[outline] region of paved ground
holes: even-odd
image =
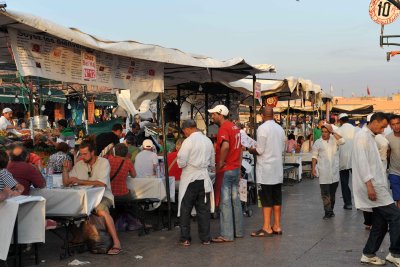
[[[298,267],[325,266],[360,266],[359,260],[363,246],[369,233],[364,229],[362,212],[354,210],[350,211],[344,210],[342,201],[340,187],[337,193],[337,205],[335,209],[336,217],[328,221],[322,220],[323,213],[322,202],[319,195],[319,186],[317,180],[303,180],[301,183],[283,187],[284,192],[283,219],[283,235],[270,238],[253,238],[249,236],[250,232],[259,228],[262,220],[260,210],[253,205],[254,215],[245,219],[246,238],[238,239],[233,243],[221,244],[201,245],[197,237],[197,230],[194,223],[192,231],[194,239],[190,247],[184,248],[176,245],[179,235],[179,229],[175,228],[171,231],[162,231],[152,232],[148,235],[139,237],[136,232],[124,232],[120,234],[124,249],[123,253],[117,256],[95,255],[88,253],[76,254],[65,260],[59,261],[58,256],[60,242],[48,234],[48,242],[40,248],[40,258],[46,261],[39,265],[44,266],[65,266],[74,259],[91,262],[91,266],[234,266],[294,266]],[[385,256],[388,251],[388,238],[387,236],[378,255]],[[218,220],[212,220],[212,235],[218,234]],[[134,257],[138,255],[143,256],[140,260]]]

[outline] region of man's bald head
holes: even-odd
[[[269,106],[265,106],[263,109],[262,113],[264,120],[271,120],[275,117],[274,116],[273,108]]]

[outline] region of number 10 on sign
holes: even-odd
[[[381,25],[384,25],[392,23],[399,15],[399,11],[396,6],[392,4],[387,0],[372,0],[370,4],[369,11],[370,16],[373,21]]]

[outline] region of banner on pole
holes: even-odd
[[[162,92],[164,87],[164,64],[161,63],[120,56],[86,48],[78,44],[59,38],[44,34],[40,34],[8,28],[13,53],[18,71],[24,76],[36,76],[59,81],[82,84],[87,84],[115,88],[151,92]]]

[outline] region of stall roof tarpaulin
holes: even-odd
[[[300,78],[288,77],[282,80],[257,80],[261,85],[261,96],[267,96],[274,95],[278,96],[280,101],[300,99],[311,100],[313,99],[319,101],[321,96],[322,89],[319,84],[315,84],[311,81]],[[253,83],[252,79],[241,79],[241,80],[228,83],[223,83],[227,86],[244,94],[253,95]],[[243,103],[245,104],[250,101],[245,100]]]
[[[373,109],[373,105],[348,105],[342,104],[344,105],[334,105],[332,108],[332,112],[335,113],[339,113],[358,114],[366,115],[372,113],[373,113],[374,107]]]
[[[77,29],[64,27],[50,21],[28,14],[12,11],[0,11],[0,26],[6,35],[8,27],[22,31],[26,31],[38,34],[43,34],[60,38],[69,42],[77,44],[87,48],[115,55],[155,62],[164,63],[164,87],[173,86],[185,82],[193,81],[201,83],[212,81],[223,81],[228,82],[235,81],[250,75],[267,72],[275,72],[275,66],[267,64],[253,66],[247,63],[241,58],[236,58],[224,61],[215,60],[209,57],[196,55],[185,53],[177,49],[166,48],[156,45],[143,44],[135,41],[112,41],[103,39],[84,33]],[[0,69],[15,69],[15,65],[9,54],[9,47],[5,38],[0,38],[1,44],[0,55],[4,58],[10,59],[0,61]],[[157,88],[162,90],[165,88]]]

